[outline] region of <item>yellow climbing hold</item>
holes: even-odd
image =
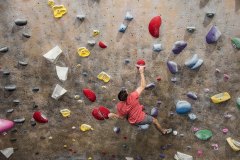
[[[222,92],[224,93],[220,93],[215,95],[211,97],[212,102],[216,104],[219,103],[229,100],[231,98],[228,92]]]
[[[48,0],[48,5],[51,7],[53,7],[55,4],[54,0]]]
[[[67,13],[67,9],[63,6],[65,5],[56,5],[52,6],[52,8],[54,13],[54,17],[57,18],[61,18],[63,15]]]
[[[86,131],[93,130],[93,129],[90,125],[84,124],[83,123],[80,127],[80,130],[84,132]]]
[[[71,112],[69,109],[64,109],[60,110],[60,112],[61,113],[63,117],[69,117]]]
[[[92,160],[92,157],[89,157],[88,160]]]
[[[110,77],[107,73],[103,72],[102,72],[98,74],[100,75],[97,76],[98,79],[102,80],[107,83],[108,81],[109,83]]]
[[[235,151],[240,151],[240,142],[239,142],[235,140],[230,137],[229,137],[226,139],[231,148]]]
[[[77,51],[79,55],[79,56],[84,57],[88,57],[90,55],[90,51],[86,48],[85,47],[81,47],[77,49],[79,50]]]
[[[100,34],[100,31],[98,30],[93,30],[93,35],[94,37]]]

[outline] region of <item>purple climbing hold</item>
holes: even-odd
[[[150,115],[154,117],[157,117],[158,115],[158,109],[159,108],[155,107],[153,109],[152,107],[151,114]]]
[[[115,127],[114,126],[113,131],[118,134],[119,132],[120,134],[120,128],[119,127]]]
[[[163,159],[164,157],[165,159],[165,155],[164,154],[160,154],[159,157]]]
[[[217,42],[221,35],[221,33],[219,29],[215,26],[212,26],[210,30],[206,36],[206,41],[209,45],[210,44]]]
[[[176,43],[175,41],[172,51],[174,54],[180,54],[178,53],[182,52],[183,49],[187,46],[187,42],[183,41],[177,41]]]
[[[178,67],[176,63],[172,61],[168,61],[167,64],[169,70],[172,74],[176,74],[178,71]]]
[[[187,97],[188,97],[194,100],[197,100],[197,96],[196,93],[190,91],[190,92],[187,93]]]
[[[155,88],[155,83],[152,83],[148,84],[145,88],[145,90],[153,90],[151,89]]]

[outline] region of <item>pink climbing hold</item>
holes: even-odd
[[[107,46],[104,42],[100,41],[99,42],[99,46],[102,48],[107,48]]]
[[[229,130],[227,128],[223,128],[225,129],[222,129],[222,131],[224,134],[228,133]]]
[[[45,115],[44,116],[41,112],[37,111],[35,112],[34,112],[33,116],[34,120],[40,123],[47,123],[48,121],[48,120]]]
[[[13,128],[14,124],[14,122],[9,120],[1,119],[0,120],[0,133],[6,132],[12,128]]]
[[[85,88],[87,89],[83,89],[83,92],[86,97],[92,102],[94,102],[96,99],[96,95],[92,90]]]
[[[149,32],[153,37],[158,38],[159,36],[159,32],[162,21],[160,16],[156,16],[152,18],[150,22],[148,27],[149,31]]]
[[[225,82],[229,80],[230,76],[228,74],[224,74],[224,80]]]
[[[98,120],[102,120],[110,118],[108,116],[109,112],[110,113],[109,109],[103,106],[98,106],[100,107],[95,107],[92,112],[93,117]]]

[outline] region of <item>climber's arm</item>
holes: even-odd
[[[139,68],[139,72],[141,77],[140,86],[135,90],[138,92],[139,96],[145,88],[146,85],[144,73],[144,69],[145,67],[144,66],[140,66]]]

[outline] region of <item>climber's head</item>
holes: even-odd
[[[121,101],[126,101],[128,96],[127,90],[125,88],[121,90],[118,95],[118,99]]]

